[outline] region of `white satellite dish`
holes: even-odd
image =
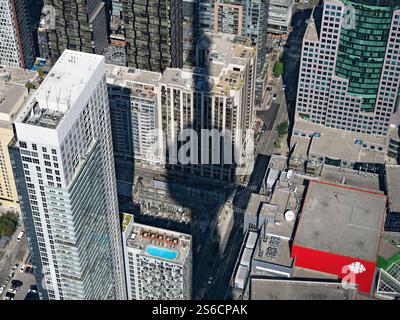
[[[286,175],[287,179],[291,180],[290,179],[292,178],[293,174],[293,170],[288,170],[287,174]]]
[[[289,211],[286,211],[284,215],[285,219],[288,222],[290,222],[294,221],[295,217],[295,215],[293,211],[287,210]]]

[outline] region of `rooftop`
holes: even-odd
[[[156,258],[169,261],[176,264],[183,264],[191,251],[191,243],[192,239],[190,235],[159,228],[149,226],[136,223],[132,223],[132,228],[127,239],[127,246],[141,250],[143,255],[154,257],[154,255],[148,252],[149,247],[153,250],[164,252],[172,253],[174,254],[168,257],[156,256]]]
[[[6,125],[10,125],[12,119],[19,109],[23,104],[28,96],[28,92],[27,88],[21,85],[11,84],[4,82],[0,80],[0,118],[1,122],[9,123]]]
[[[364,189],[379,191],[381,188],[378,174],[345,168],[341,168],[336,166],[327,165],[325,164],[322,169],[320,178],[322,180],[332,182],[336,184],[346,184],[354,187],[358,187]]]
[[[197,44],[197,52],[199,56],[205,52],[205,56],[200,60],[204,62],[204,66],[184,70],[167,68],[164,72],[162,76],[161,82],[169,85],[173,85],[198,90],[210,90],[218,93],[227,95],[230,90],[239,90],[243,84],[243,70],[247,65],[249,60],[255,56],[255,49],[249,45],[248,39],[233,35],[218,33],[214,34],[210,33],[205,33]]]
[[[87,96],[95,88],[89,88],[95,84],[90,81],[94,77],[100,78],[102,70],[101,66],[104,65],[104,57],[102,56],[75,51],[69,50],[65,50],[35,93],[19,114],[18,122],[22,122],[37,126],[56,128],[63,117],[72,106],[79,103],[82,108],[85,102],[82,96]]]
[[[304,247],[349,257],[375,262],[377,258],[378,247],[386,205],[386,196],[380,192],[374,192],[356,188],[324,182],[310,181],[303,206],[293,245]]]
[[[321,281],[313,281],[291,280],[275,279],[253,278],[251,279],[250,290],[251,300],[354,300],[356,297],[356,289],[348,288],[350,289],[344,289],[340,283]]]
[[[400,196],[399,198],[400,192],[400,166],[398,165],[386,165],[386,182],[387,188],[388,202],[389,208],[391,212],[400,212]]]
[[[132,93],[138,96],[145,98],[155,99],[154,90],[150,89],[159,82],[161,78],[161,73],[151,72],[127,67],[123,67],[110,64],[106,64],[107,84],[110,85],[114,85],[131,89]]]
[[[294,126],[291,144],[297,143],[294,155],[309,155],[324,156],[333,159],[337,159],[354,162],[373,163],[384,163],[384,147],[386,143],[385,137],[381,136],[368,135],[364,134],[327,127],[297,118]],[[374,145],[376,150],[367,149],[362,145]],[[379,146],[383,150],[378,150]],[[338,144],[342,147],[337,148]],[[300,135],[305,133],[305,136]]]

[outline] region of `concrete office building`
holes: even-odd
[[[288,33],[290,28],[293,12],[293,8],[294,0],[269,0],[268,25],[268,32],[272,34],[280,35]]]
[[[133,220],[133,216],[125,214],[122,227],[125,265],[127,284],[128,300],[190,300],[192,297],[192,238],[190,235],[153,227],[136,223]]]
[[[159,127],[158,111],[159,83],[162,74],[153,72],[112,65],[107,65],[107,81],[109,96],[112,131],[113,136],[114,156],[123,159],[135,160],[143,163],[152,164],[157,164],[161,161],[152,150],[156,138],[154,130]]]
[[[160,109],[160,118],[162,122],[162,130],[165,136],[157,140],[163,143],[159,147],[163,154],[167,154],[167,163],[171,163],[170,150],[163,149],[172,139],[176,139],[183,129],[192,128],[198,132],[199,140],[201,146],[200,129],[230,130],[233,134],[232,139],[232,147],[236,147],[242,160],[244,160],[246,145],[246,130],[252,128],[255,84],[256,62],[256,56],[255,49],[247,45],[243,37],[225,34],[206,34],[198,41],[197,48],[196,63],[197,67],[192,70],[168,69],[163,73],[160,83],[161,90]],[[199,152],[198,165],[192,162],[188,165],[179,163],[171,165],[172,169],[185,173],[198,175],[230,181],[234,179],[234,174],[239,175],[240,160],[235,163],[224,165],[224,160],[217,164],[206,164],[202,163]],[[244,172],[247,164],[243,161],[241,165]]]
[[[257,71],[256,80],[255,103],[259,106],[262,101],[263,85],[266,74],[267,64],[266,57],[267,51],[268,1],[262,0],[235,0],[231,1],[221,0],[199,0],[196,14],[198,15],[198,25],[195,27],[198,28],[200,33],[209,32],[221,32],[244,36],[250,38],[253,46],[257,47]]]
[[[396,108],[399,93],[400,75],[400,53],[399,49],[400,33],[400,5],[398,1],[390,0],[326,0],[322,7],[315,8],[304,37],[300,69],[296,107],[296,117],[319,124],[339,129],[374,135],[387,135],[392,116]]]
[[[31,230],[29,238],[36,267],[44,273],[37,272],[38,281],[43,276],[45,289],[41,293],[43,297],[53,300],[88,299],[125,299],[124,271],[112,146],[111,130],[106,82],[104,57],[87,53],[65,50],[39,88],[28,100],[16,117],[14,124],[18,141],[13,148],[14,160],[18,145],[20,154],[17,175],[17,179],[26,183],[18,186],[25,195],[21,201],[21,208],[24,213],[24,224]]]
[[[0,166],[1,170],[0,181],[0,206],[7,208],[12,208],[19,211],[19,201],[14,179],[10,157],[8,150],[8,145],[14,138],[14,134],[12,126],[12,121],[20,108],[25,102],[29,95],[28,90],[25,86],[25,83],[36,78],[36,73],[22,69],[9,67],[1,67],[0,70]]]
[[[40,35],[41,38],[47,39],[49,46],[49,55],[53,63],[57,60],[65,49],[69,49],[89,53],[102,54],[108,43],[107,25],[106,16],[105,5],[102,0],[44,0],[45,6],[52,6],[55,10],[55,30],[51,25],[41,29],[47,35]],[[40,56],[45,57],[45,51]]]
[[[181,68],[183,63],[182,30],[182,0],[146,0],[140,1],[122,0],[122,16],[126,45],[126,60],[127,66],[145,70],[161,72],[168,67]]]
[[[35,51],[31,28],[29,22],[29,18],[26,0],[14,1],[16,0],[0,0],[0,65],[14,67],[29,68],[33,66],[35,59]]]

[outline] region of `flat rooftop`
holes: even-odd
[[[384,148],[386,144],[385,137],[379,136],[369,135],[327,127],[297,118],[294,126],[293,133],[306,133],[305,137],[298,135],[292,135],[293,142],[290,143],[297,142],[300,146],[296,146],[295,155],[307,155],[307,154],[324,156],[333,159],[340,159],[346,161],[369,163],[384,163]],[[362,144],[369,144],[382,147],[382,151],[377,149],[373,150],[364,148]],[[309,138],[314,134],[318,134],[318,137]],[[336,147],[340,145],[340,149]]]
[[[386,168],[386,182],[389,208],[391,212],[400,212],[400,166],[398,165],[386,165],[385,170]]]
[[[187,234],[172,231],[141,224],[133,223],[132,228],[126,242],[127,247],[137,248],[141,250],[143,255],[181,265],[184,263],[191,251],[191,245],[192,237]],[[160,252],[160,255],[155,256],[151,251]],[[150,251],[147,249],[151,248]],[[161,254],[167,253],[166,255]]]
[[[28,103],[24,107],[18,116],[18,122],[22,122],[37,126],[41,126],[55,129],[63,117],[72,106],[83,103],[82,97],[87,95],[94,89],[92,80],[94,77],[101,78],[102,67],[104,64],[104,57],[99,55],[91,54],[69,50],[65,50],[34,94]]]
[[[23,104],[25,100],[28,95],[28,91],[26,87],[20,85],[12,84],[5,83],[0,80],[0,120],[7,122],[11,122],[12,118]]]
[[[307,281],[295,280],[273,279],[252,278],[250,285],[250,299],[253,300],[354,300],[356,297],[357,290],[352,288],[344,289],[340,283],[321,281]]]
[[[303,206],[293,245],[349,257],[376,262],[378,249],[386,206],[386,196],[380,192],[376,192],[323,182],[310,181]]]
[[[10,84],[18,84],[24,86],[25,86],[26,83],[30,81],[34,81],[37,77],[37,72],[26,69],[12,67],[4,66],[0,66],[0,81],[2,80]]]
[[[332,182],[336,184],[346,184],[355,187],[372,190],[379,191],[381,190],[378,174],[345,168],[341,168],[336,166],[327,165],[325,164],[322,169],[320,178],[325,181]]]
[[[203,68],[197,67],[185,70],[168,68],[163,72],[161,82],[166,84],[198,90],[210,90],[222,94],[227,95],[230,90],[239,90],[244,83],[242,73],[251,58],[255,57],[255,48],[251,47],[249,39],[233,35],[218,33],[205,33],[197,43],[197,47],[203,49],[208,54],[205,58],[206,64]]]
[[[130,89],[133,95],[143,98],[155,100],[156,96],[153,87],[158,84],[161,78],[161,73],[151,72],[127,67],[123,67],[110,64],[106,64],[107,85],[113,85],[121,87]]]

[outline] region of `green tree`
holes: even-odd
[[[29,90],[36,88],[35,87],[35,85],[29,81],[25,84],[25,87]]]
[[[279,77],[283,74],[284,70],[284,66],[282,61],[277,61],[274,66],[273,71],[273,73],[275,77]]]
[[[279,137],[283,137],[288,131],[289,125],[287,121],[280,123],[277,128],[278,133]]]
[[[44,72],[42,68],[38,68],[37,70],[39,77],[43,78],[44,76]]]
[[[16,231],[18,223],[18,219],[14,214],[10,213],[7,213],[1,216],[0,217],[0,235],[4,236],[11,237],[14,232]]]

